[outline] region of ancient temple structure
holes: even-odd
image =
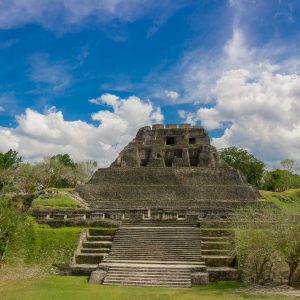
[[[215,215],[226,217],[236,206],[256,202],[256,193],[237,170],[229,167],[220,159],[216,150],[210,143],[210,139],[206,130],[200,126],[191,126],[187,124],[172,124],[166,125],[158,124],[141,128],[134,139],[126,146],[109,168],[100,168],[88,183],[77,188],[78,193],[88,204],[90,209],[96,209],[103,212],[102,218],[123,219],[151,219],[156,220],[197,218],[201,219]]]
[[[177,125],[158,125],[142,127],[134,139],[127,145],[110,167],[98,169],[88,183],[77,187],[77,192],[86,207],[79,209],[70,209],[34,210],[33,214],[38,220],[55,226],[80,224],[94,226],[82,232],[70,266],[70,274],[93,274],[104,284],[163,286],[188,287],[193,285],[206,284],[210,281],[238,279],[239,274],[235,266],[236,260],[234,256],[234,233],[230,228],[226,228],[227,217],[234,212],[235,208],[242,205],[256,203],[257,197],[254,190],[237,170],[228,166],[220,159],[216,150],[210,143],[209,136],[203,127],[185,124]],[[117,224],[117,228],[113,230],[94,229],[97,226],[107,222]]]

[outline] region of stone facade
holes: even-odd
[[[128,144],[113,163],[110,167],[217,167],[222,165],[215,148],[210,145],[210,140],[208,134],[204,128],[200,126],[194,126],[192,127],[188,124],[182,124],[178,126],[174,124],[165,125],[157,124],[151,127],[147,126],[140,129],[133,141]]]

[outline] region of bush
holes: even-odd
[[[291,285],[293,281],[293,277],[299,266],[300,256],[300,226],[299,217],[294,215],[290,212],[271,208],[264,208],[259,210],[255,207],[239,209],[234,219],[236,234],[236,251],[239,267],[242,273],[242,278],[244,282],[249,283],[264,284],[269,281],[280,282],[284,280]]]

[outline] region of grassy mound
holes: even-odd
[[[296,212],[300,213],[300,189],[291,189],[281,192],[277,192],[267,191],[261,190],[260,192],[263,198],[262,201],[268,201],[273,203],[283,209],[285,209],[289,211]]]
[[[71,196],[65,193],[53,193],[55,194],[50,194],[41,196],[33,200],[31,207],[34,208],[80,208],[81,204],[75,199]]]

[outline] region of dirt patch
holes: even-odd
[[[23,265],[13,266],[2,264],[0,264],[0,281],[11,281],[29,279],[39,277],[45,275],[45,271],[40,268],[39,266],[25,266]]]
[[[244,294],[266,295],[283,296],[287,296],[300,298],[300,289],[298,288],[294,288],[286,285],[283,285],[279,286],[261,286],[249,287],[245,288],[245,287],[239,289],[238,291]]]

